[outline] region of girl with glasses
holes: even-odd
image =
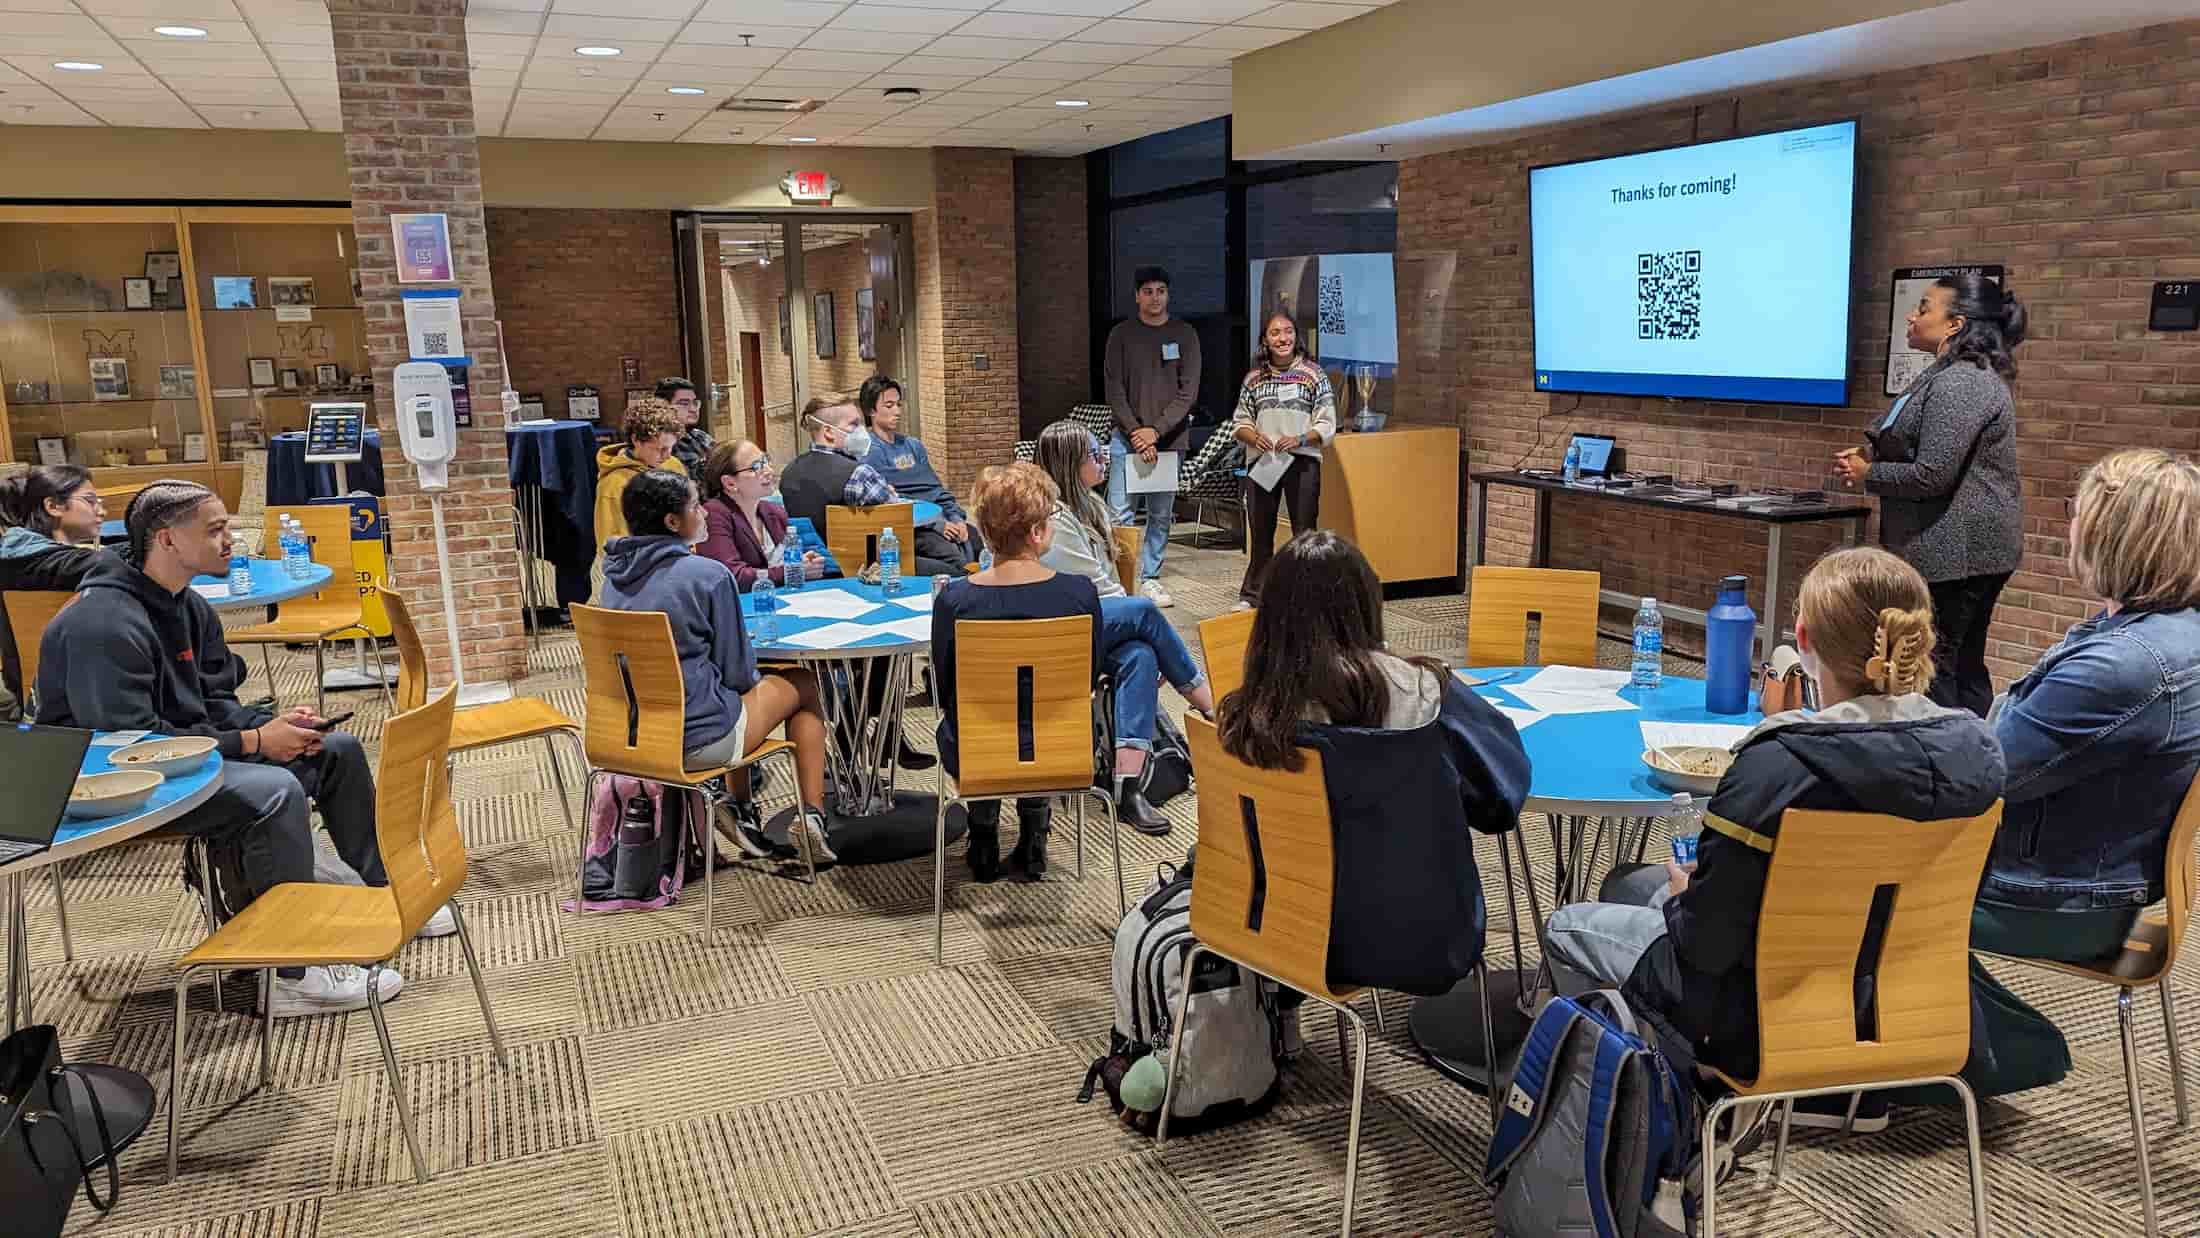
[[[98,545],[104,510],[88,470],[74,465],[42,465],[0,482],[0,591],[73,591],[102,553]],[[15,720],[24,693],[16,647],[4,608],[0,608],[0,709],[0,720]]]

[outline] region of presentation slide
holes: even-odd
[[[1530,173],[1536,384],[1538,390],[1837,405],[1846,402],[1856,150],[1856,123],[1841,123],[1536,170]]]

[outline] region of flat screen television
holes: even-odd
[[[1534,169],[1529,172],[1535,383],[1537,391],[1839,406],[1847,402],[1858,125],[1850,121]]]

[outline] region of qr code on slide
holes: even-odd
[[[1638,339],[1698,340],[1701,324],[1701,280],[1702,256],[1698,250],[1638,254]]]
[[[433,356],[447,356],[449,352],[448,333],[439,331],[423,332],[422,338],[426,353]]]
[[[1342,335],[1347,332],[1343,290],[1343,278],[1341,274],[1330,274],[1319,277],[1318,330],[1322,335]]]

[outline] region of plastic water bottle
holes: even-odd
[[[1684,866],[1696,862],[1703,824],[1703,812],[1689,793],[1674,793],[1668,820],[1673,862]]]
[[[994,566],[994,555],[989,546],[981,550],[979,561],[980,571],[990,571]]]
[[[248,556],[240,552],[233,555],[230,561],[229,574],[229,589],[232,596],[248,595],[254,591],[254,583]]]
[[[310,559],[306,540],[301,523],[294,518],[286,517],[286,536],[284,546],[285,554],[284,558],[287,575],[294,579],[299,579],[308,575]]]
[[[804,557],[800,533],[790,529],[788,541],[782,544],[779,553],[781,572],[781,587],[791,592],[803,589],[805,572]]]
[[[777,591],[769,575],[765,574],[757,578],[752,588],[753,608],[754,612],[753,639],[756,645],[767,646],[777,642],[777,628],[776,611],[778,606]]]
[[[888,527],[881,532],[877,544],[877,550],[880,569],[880,584],[883,593],[888,596],[899,595],[902,591],[901,554],[898,538],[892,528]]]
[[[1662,614],[1655,597],[1642,597],[1634,620],[1631,687],[1656,690],[1662,682],[1662,646],[1663,624]]]
[[[1706,613],[1706,711],[1717,714],[1740,714],[1748,711],[1753,645],[1758,618],[1746,602],[1746,576],[1734,575],[1723,578],[1716,603]]]
[[[1563,479],[1568,485],[1578,482],[1580,467],[1580,451],[1578,442],[1570,441],[1564,459],[1562,470]]]

